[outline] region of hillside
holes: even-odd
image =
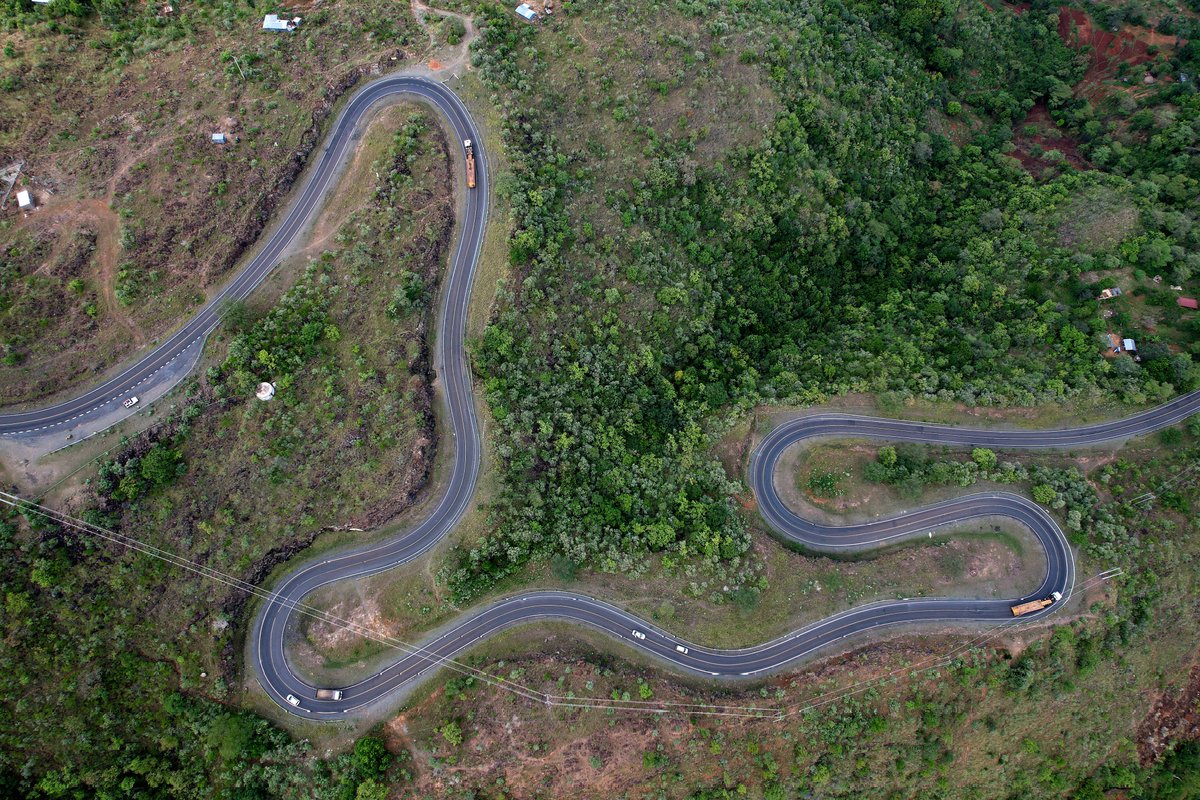
[[[17,797],[316,798],[1103,798],[1183,800],[1200,794],[1200,576],[1196,575],[1200,416],[1179,415],[1145,436],[1047,452],[828,438],[793,446],[764,484],[749,481],[750,454],[781,422],[822,411],[1006,430],[1062,428],[1129,416],[1200,389],[1200,313],[1179,300],[1200,296],[1200,8],[1166,2],[1141,5],[830,0],[565,2],[529,24],[498,0],[420,4],[297,2],[297,31],[260,31],[260,15],[286,9],[213,0],[175,5],[1,0],[0,162],[19,162],[38,209],[0,211],[0,402],[30,404],[77,388],[181,322],[250,252],[320,143],[325,121],[357,79],[442,57],[441,44],[470,41],[471,69],[451,84],[479,125],[494,196],[462,184],[465,150],[430,107],[406,103],[378,112],[315,222],[251,300],[231,307],[194,377],[123,430],[22,468],[54,477],[41,501],[96,526],[90,535],[31,509],[0,509],[2,599],[0,795]],[[472,630],[469,648],[401,690],[317,723],[310,703],[264,687],[253,616],[298,564],[347,560],[349,575],[305,596],[276,661],[313,686],[352,689],[384,676],[394,659],[499,600],[533,589],[564,590],[605,602],[693,647],[750,648],[853,608],[934,598],[990,599],[1006,618],[1052,560],[1017,520],[976,516],[862,553],[822,555],[780,535],[758,511],[771,481],[790,512],[828,524],[870,523],[973,492],[1015,493],[1055,530],[1077,577],[1067,602],[1026,625],[970,625],[957,618],[871,631],[765,674],[682,670],[671,644],[656,652],[637,628],[601,634],[599,618]],[[433,358],[448,270],[479,268],[463,306],[483,453],[478,478],[456,479],[463,442],[442,416],[449,367]],[[353,570],[364,547],[405,534],[444,500],[454,479],[470,485],[469,508],[443,540],[373,576]],[[455,216],[475,202],[489,209],[480,263],[454,264]],[[188,568],[114,543],[107,530],[191,560]],[[251,399],[269,377],[275,397]]]

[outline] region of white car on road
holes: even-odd
[[[123,408],[131,408],[139,402],[139,398],[136,396],[132,396],[124,401],[123,402]]]
[[[646,640],[646,635],[642,632],[637,630],[633,630],[632,635],[636,638],[640,640]]]

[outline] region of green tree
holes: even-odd
[[[449,721],[439,728],[439,732],[447,743],[456,747],[462,743],[464,739],[463,733],[461,727],[454,721]]]
[[[991,470],[995,468],[998,462],[997,456],[992,450],[985,448],[976,448],[972,450],[972,460],[983,470]]]
[[[878,463],[885,467],[889,468],[895,465],[897,460],[897,452],[894,446],[889,445],[880,448],[877,455],[877,459]]]
[[[1180,444],[1183,440],[1183,433],[1177,428],[1172,427],[1163,429],[1159,434],[1159,438],[1161,443],[1166,446],[1174,446]]]
[[[406,314],[424,307],[428,298],[428,292],[423,278],[418,274],[408,270],[402,270],[399,276],[398,285],[387,308],[387,315],[393,319],[398,319]]]
[[[1048,484],[1039,484],[1033,487],[1032,492],[1033,498],[1038,502],[1044,505],[1048,505],[1055,501],[1057,497],[1057,493],[1053,487]]]
[[[1190,435],[1194,437],[1200,437],[1200,414],[1189,417],[1186,423],[1187,430]]]
[[[392,764],[393,758],[382,739],[374,736],[369,736],[359,739],[355,744],[352,759],[353,766],[359,777],[365,780],[370,779],[381,778]]]
[[[372,778],[369,778],[362,781],[358,786],[355,795],[355,800],[386,800],[389,795],[388,786]]]
[[[180,473],[183,466],[183,460],[179,451],[156,443],[143,457],[140,464],[140,475],[154,486],[164,486],[170,484]]]

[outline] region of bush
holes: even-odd
[[[992,450],[985,448],[976,448],[972,450],[972,459],[981,469],[990,471],[996,467],[998,459],[996,455]]]
[[[372,736],[368,736],[360,739],[355,743],[352,760],[355,771],[361,779],[366,780],[381,778],[392,764],[393,758],[386,748],[382,739]]]
[[[464,737],[462,729],[457,722],[449,721],[439,728],[439,732],[447,743],[456,747],[462,744]]]
[[[1039,484],[1033,487],[1032,492],[1033,498],[1039,503],[1045,505],[1049,505],[1055,501],[1057,497],[1057,493],[1053,487],[1048,484]]]
[[[409,313],[422,309],[426,305],[428,298],[428,293],[423,277],[413,272],[404,269],[399,275],[399,284],[395,290],[387,309],[388,316],[393,319],[398,319]]]

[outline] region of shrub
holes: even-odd
[[[355,744],[352,759],[354,768],[359,777],[366,780],[381,778],[391,765],[393,760],[392,755],[388,752],[382,739],[372,736],[360,738]]]

